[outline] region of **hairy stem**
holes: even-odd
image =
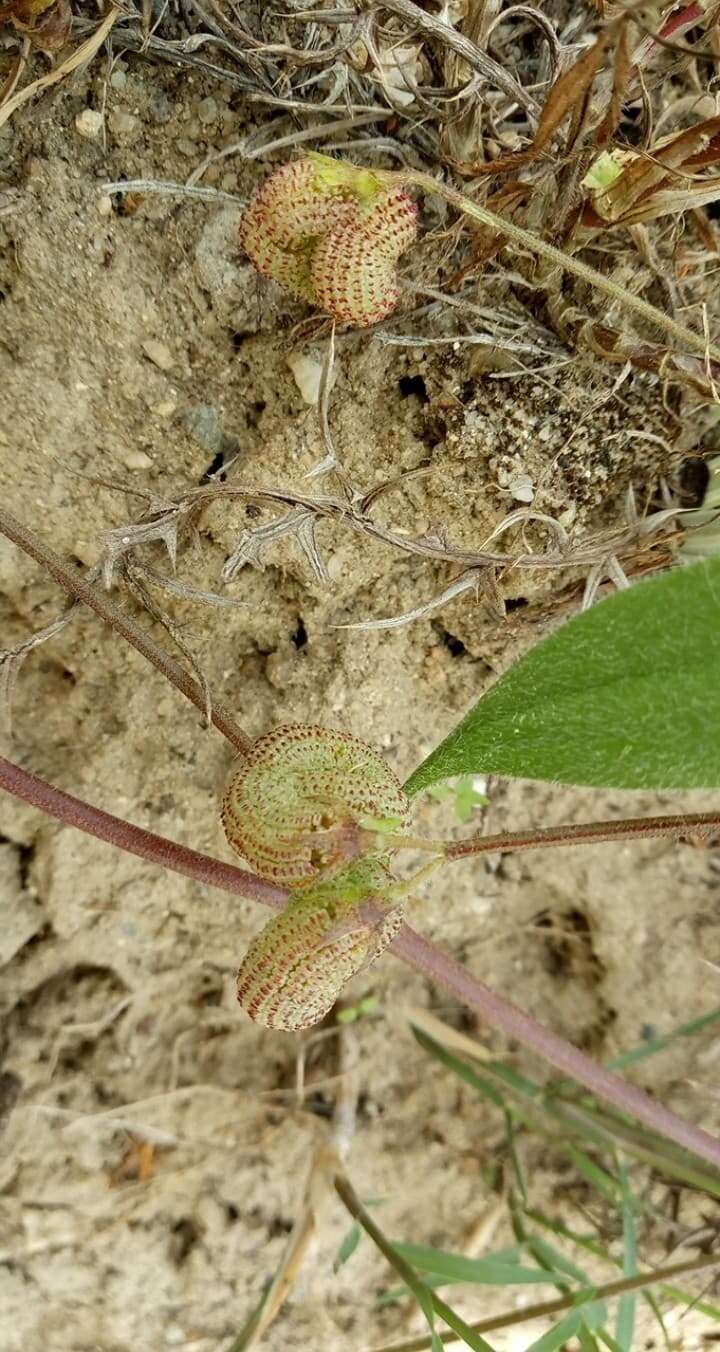
[[[469,974],[460,964],[406,925],[394,941],[393,952],[411,966],[447,988],[458,1000],[477,1011],[486,1023],[516,1040],[625,1114],[630,1113],[649,1128],[720,1168],[720,1142],[701,1129],[687,1123],[638,1089],[604,1068]],[[0,786],[55,818],[150,861],[211,886],[254,899],[278,909],[288,898],[287,892],[247,872],[136,827],[63,792],[5,759],[0,757]]]
[[[602,843],[632,840],[638,838],[681,837],[695,835],[702,836],[720,829],[720,811],[707,813],[685,814],[559,825],[547,828],[530,828],[526,830],[474,837],[445,844],[445,858],[450,861],[485,852],[507,851],[575,845],[585,843]]]
[[[702,334],[689,329],[673,318],[590,266],[567,254],[550,243],[479,204],[461,192],[427,174],[411,169],[384,173],[383,178],[441,196],[463,214],[500,233],[508,239],[581,279],[596,290],[603,292],[618,305],[665,332],[678,346],[720,364],[720,350]]]
[[[630,1114],[654,1131],[720,1168],[720,1140],[684,1121],[636,1087],[617,1077],[559,1036],[544,1027],[514,1004],[498,995],[447,954],[406,925],[392,944],[392,952],[448,990],[461,1002],[477,1011],[485,1022],[526,1047],[588,1089],[597,1097],[611,1103],[623,1113]]]
[[[200,684],[107,596],[90,585],[65,564],[58,554],[42,542],[7,510],[0,506],[0,532],[44,567],[67,593],[93,610],[138,651],[206,716],[206,696]],[[240,754],[246,754],[252,742],[242,731],[227,708],[213,698],[211,705],[211,720]]]

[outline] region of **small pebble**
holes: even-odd
[[[98,562],[101,552],[98,542],[79,537],[74,543],[72,551],[75,558],[76,558],[87,567],[92,567]]]
[[[198,405],[187,411],[185,421],[189,431],[203,448],[212,454],[217,454],[222,448],[224,438],[222,430],[220,413],[217,408],[212,405]]]
[[[176,139],[175,145],[178,152],[187,157],[195,157],[198,152],[198,148],[195,143],[183,137]]]
[[[166,344],[158,340],[148,339],[142,343],[142,347],[143,351],[150,361],[161,370],[168,373],[173,368],[174,360],[171,352]]]
[[[127,84],[127,75],[124,70],[115,69],[110,78],[110,84],[114,89],[121,90],[125,88]]]
[[[132,448],[122,454],[121,458],[126,468],[131,469],[147,469],[152,467],[152,459],[144,452],[138,449]]]
[[[88,140],[96,140],[102,133],[104,122],[104,118],[102,112],[87,108],[75,116],[75,126],[79,135]]]
[[[214,98],[210,97],[205,97],[199,104],[197,108],[197,115],[200,121],[204,125],[209,125],[217,121],[219,114],[218,104]]]
[[[531,503],[535,495],[535,489],[531,478],[525,474],[517,474],[510,479],[508,486],[513,498],[517,501],[524,503]]]
[[[113,205],[111,197],[107,195],[101,195],[97,201],[97,213],[103,218],[108,218],[112,213],[113,209]]]
[[[109,117],[109,125],[114,136],[125,141],[131,141],[137,138],[141,130],[141,123],[139,117],[119,109],[113,109]]]
[[[175,412],[178,404],[173,400],[164,400],[154,407],[153,412],[158,416],[162,418],[170,418]]]

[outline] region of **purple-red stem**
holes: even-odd
[[[392,950],[410,965],[445,986],[455,997],[477,1011],[484,1021],[535,1052],[595,1094],[677,1144],[720,1168],[720,1141],[684,1121],[640,1090],[602,1067],[470,975],[460,964],[406,926],[395,940]],[[278,907],[288,899],[286,892],[236,867],[177,844],[95,808],[49,784],[5,759],[0,757],[0,786],[55,818],[159,865],[203,883]]]
[[[191,878],[198,882],[253,899],[280,910],[289,900],[288,892],[244,870],[176,843],[97,808],[72,795],[66,793],[0,756],[0,787],[38,808],[47,815],[169,870]]]

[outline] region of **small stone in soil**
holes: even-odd
[[[142,343],[143,351],[149,360],[162,371],[169,372],[175,363],[172,354],[166,344],[158,340],[148,339]]]
[[[79,135],[88,140],[95,140],[101,135],[104,123],[104,118],[101,111],[86,108],[75,117],[75,126]]]

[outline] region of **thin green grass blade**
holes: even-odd
[[[583,1315],[581,1310],[577,1309],[571,1311],[557,1324],[538,1339],[528,1346],[526,1352],[557,1352],[565,1347],[570,1338],[576,1335],[583,1324]]]
[[[563,1280],[562,1285],[568,1290],[567,1278],[571,1279],[571,1283],[577,1282],[581,1287],[592,1288],[593,1282],[587,1273],[547,1240],[537,1235],[528,1235],[527,1242],[529,1248],[536,1260],[546,1268],[548,1272],[561,1276]]]
[[[565,1147],[564,1151],[573,1162],[579,1173],[607,1200],[613,1204],[617,1204],[620,1196],[620,1182],[594,1161],[583,1151],[574,1146],[570,1145]]]
[[[361,1228],[357,1223],[353,1223],[340,1245],[333,1263],[333,1271],[336,1275],[341,1268],[351,1257],[357,1248],[361,1238],[362,1232]]]
[[[498,1286],[506,1286],[532,1284],[548,1284],[549,1280],[547,1273],[539,1268],[523,1266],[519,1263],[508,1262],[496,1257],[471,1258],[422,1245],[394,1241],[393,1246],[397,1252],[423,1274],[431,1274],[432,1278],[451,1283],[459,1282]]]
[[[705,1315],[716,1322],[720,1322],[720,1308],[705,1301],[697,1299],[689,1293],[673,1286],[662,1286],[662,1290],[669,1298],[685,1304],[688,1309],[696,1310]]]
[[[693,1036],[720,1020],[720,1006],[703,1015],[678,1027],[668,1033],[648,1040],[622,1053],[606,1063],[608,1069],[621,1070],[651,1057],[664,1050],[679,1039]]]
[[[618,1166],[622,1193],[623,1240],[623,1277],[634,1277],[637,1271],[637,1243],[634,1208],[627,1170],[623,1163]],[[637,1298],[633,1292],[627,1292],[619,1298],[615,1334],[615,1338],[621,1352],[632,1352],[634,1334]]]

